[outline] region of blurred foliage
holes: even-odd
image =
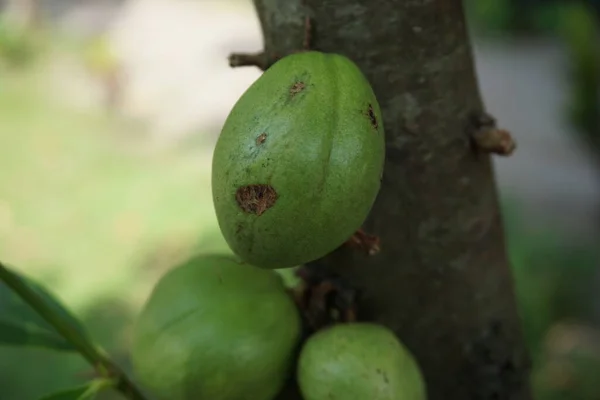
[[[553,324],[564,319],[570,319],[593,320],[595,310],[592,300],[597,290],[597,276],[600,263],[600,251],[594,237],[588,242],[573,243],[557,232],[551,231],[528,232],[522,222],[523,218],[519,215],[518,206],[507,202],[504,209],[506,228],[507,244],[516,283],[516,288],[525,330],[526,338],[530,349],[534,354],[539,351],[545,334]]]
[[[466,6],[471,24],[477,33],[487,35],[552,35],[564,41],[568,59],[567,76],[571,84],[568,102],[565,106],[566,120],[575,127],[579,137],[596,159],[600,162],[600,0],[556,0],[552,1],[532,0],[466,0]]]
[[[596,400],[600,398],[600,385],[597,378],[600,367],[600,330],[575,322],[562,322],[554,325],[547,334],[543,346],[543,350],[538,361],[538,366],[533,375],[533,384],[539,399],[544,400],[561,400],[565,399],[582,400]]]
[[[112,73],[119,67],[119,61],[118,57],[114,51],[108,38],[102,35],[91,39],[84,48],[84,63],[89,71],[94,75],[103,76]]]
[[[160,274],[170,267],[172,253],[197,245],[208,250],[223,248],[223,240],[217,232],[209,186],[210,149],[206,149],[204,143],[179,150],[166,149],[154,150],[145,148],[148,132],[143,124],[103,112],[101,107],[83,107],[72,102],[72,87],[83,74],[74,74],[71,65],[63,72],[62,54],[54,47],[50,55],[30,68],[3,71],[0,95],[0,231],[0,251],[3,260],[26,272],[47,286],[82,319],[94,338],[102,345],[126,368],[130,324],[141,303]],[[92,371],[79,355],[61,354],[47,350],[1,347],[0,352],[0,399],[5,400],[34,400],[43,394],[79,385],[87,381]],[[150,253],[163,260],[153,267],[145,262]],[[100,395],[99,399],[116,398],[109,393]]]
[[[40,35],[36,32],[18,24],[14,23],[7,19],[0,16],[0,65],[4,64],[9,67],[21,67],[29,65],[36,60],[37,56],[41,50],[43,42]]]
[[[600,25],[598,16],[582,3],[574,3],[564,7],[560,27],[560,32],[566,43],[569,56],[569,76],[572,83],[568,109],[569,121],[576,127],[579,134],[584,143],[589,146],[600,163]]]
[[[600,369],[600,331],[594,331],[587,342],[597,341],[597,349],[589,352],[589,346],[577,334],[580,330],[558,329],[564,321],[580,321],[581,326],[592,326],[597,323],[597,298],[599,280],[600,252],[595,237],[586,242],[574,242],[554,231],[532,232],[525,229],[517,205],[507,202],[504,207],[507,240],[526,341],[533,359],[532,381],[537,400],[596,400],[600,398],[600,383],[597,379],[597,373]],[[570,341],[571,347],[561,353],[556,340]]]
[[[600,3],[596,0],[554,0],[550,1],[542,0],[465,0],[465,6],[471,26],[480,34],[491,35],[523,35],[556,34],[560,29],[565,12],[564,10],[570,7],[586,7],[593,13],[600,9]]]
[[[476,30],[488,33],[497,33],[509,30],[513,13],[512,4],[507,0],[466,0],[465,5],[468,15],[469,21]]]

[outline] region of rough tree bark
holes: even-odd
[[[380,237],[382,251],[373,257],[343,247],[316,264],[338,273],[362,292],[357,313],[360,319],[378,322],[391,328],[415,355],[424,373],[430,400],[503,399],[517,400],[530,399],[528,356],[522,336],[509,262],[507,258],[493,169],[489,155],[475,148],[468,131],[470,115],[484,111],[477,83],[461,0],[254,0],[264,35],[265,51],[257,60],[268,63],[271,58],[300,50],[304,35],[304,18],[307,14],[312,22],[311,49],[343,54],[355,61],[368,77],[378,97],[384,117],[387,149],[385,171],[379,196],[364,229]],[[281,398],[298,398],[289,393]]]

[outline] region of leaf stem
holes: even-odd
[[[111,388],[116,388],[118,385],[118,380],[111,378],[100,378],[91,382],[90,386],[86,391],[81,397],[83,398],[87,398],[91,395],[94,395],[106,389]]]
[[[128,398],[132,400],[147,400],[143,394],[121,368],[111,361],[107,353],[100,347],[94,344],[92,340],[81,332],[73,328],[69,321],[55,311],[34,291],[29,288],[18,276],[14,274],[0,261],[0,279],[4,282],[43,318],[56,329],[56,331],[72,344],[85,359],[97,369],[99,373],[105,377],[115,379],[116,383],[115,387]]]

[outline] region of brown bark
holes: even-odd
[[[493,169],[489,155],[475,150],[467,132],[470,114],[483,112],[461,0],[305,0],[305,7],[300,0],[254,0],[265,38],[265,54],[270,57],[288,54],[299,49],[303,42],[305,14],[311,17],[313,32],[311,49],[344,54],[357,63],[373,85],[383,111],[387,148],[385,171],[379,196],[364,229],[380,237],[381,252],[373,257],[345,246],[316,264],[336,271],[361,291],[358,315],[360,319],[374,321],[390,327],[415,355],[424,372],[430,400],[501,399],[519,400],[531,398],[528,381],[529,359],[522,336],[509,262],[507,258]]]

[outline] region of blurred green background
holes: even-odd
[[[136,76],[138,64],[151,64],[141,50],[136,64],[125,56],[143,47],[162,46],[141,35],[127,42],[109,33],[126,31],[126,14],[143,2],[97,2],[84,11],[76,8],[82,1],[0,1],[4,8],[0,20],[0,259],[42,282],[83,319],[95,337],[126,369],[131,323],[152,286],[165,270],[192,251],[228,250],[216,226],[210,191],[210,166],[212,146],[228,106],[259,73],[237,70],[240,81],[232,82],[224,78],[226,53],[243,49],[245,44],[232,39],[207,50],[198,44],[197,55],[220,61],[219,70],[190,65],[203,75],[190,97],[210,99],[207,104],[190,102],[201,116],[178,125],[141,109],[150,110],[149,102],[126,97],[138,81],[137,93],[154,96],[158,109],[176,109],[168,115],[182,115],[168,91],[150,93]],[[500,166],[499,170],[508,241],[527,338],[535,363],[533,378],[538,399],[600,400],[600,258],[600,213],[590,209],[587,219],[592,229],[569,230],[548,221],[555,209],[534,221]],[[600,120],[598,20],[600,2],[489,0],[467,0],[467,7],[474,36],[480,43],[515,43],[544,37],[561,43],[569,61],[564,65],[566,98],[561,119],[574,129],[563,131],[581,145],[576,157],[589,157],[594,173],[600,176]],[[34,400],[43,394],[83,382],[93,372],[80,357],[36,349],[0,348],[0,400]],[[205,14],[218,9],[222,29],[229,29],[242,17],[255,39],[248,48],[258,48],[260,38],[252,8],[244,1],[208,5],[198,0],[189,8]],[[166,88],[174,81],[185,87],[190,84],[178,70],[163,73]],[[213,76],[220,76],[220,84],[232,87],[225,101],[219,100],[223,90],[209,86]],[[201,40],[216,28],[209,26],[202,32],[181,32],[192,42]],[[103,22],[121,18],[121,24],[96,23],[98,29],[87,29],[99,14]],[[159,28],[165,14],[147,19]],[[105,393],[103,399],[120,399],[117,393]],[[165,41],[165,49],[185,44]],[[154,11],[171,7],[153,2]],[[560,156],[549,156],[557,162],[560,170]],[[527,145],[518,149],[527,156]],[[529,132],[515,132],[518,139]],[[554,186],[565,185],[557,177]],[[215,101],[220,108],[210,108]]]

